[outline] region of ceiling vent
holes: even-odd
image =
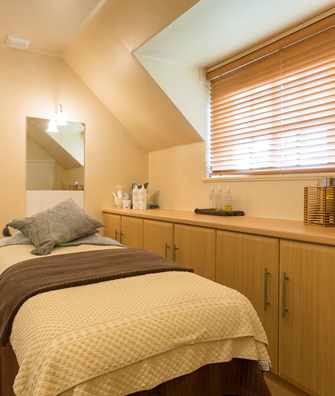
[[[7,47],[17,49],[23,50],[27,50],[30,47],[31,41],[23,38],[17,37],[12,35],[8,35],[6,38],[5,43]]]

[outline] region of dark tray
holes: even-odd
[[[216,216],[244,216],[245,214],[245,212],[240,210],[236,210],[228,211],[213,209],[201,209],[197,208],[193,211],[197,214],[202,214]]]

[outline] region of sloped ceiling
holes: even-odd
[[[290,29],[335,6],[335,0],[254,0],[250,1],[244,0],[200,0],[198,3],[137,50],[139,54],[175,62],[190,66],[207,67],[218,62],[223,61]]]
[[[37,52],[49,54],[55,56],[60,56],[68,44],[77,34],[82,24],[92,15],[103,0],[0,0],[0,45],[3,45],[5,37],[10,34],[31,40],[31,50]]]
[[[79,75],[86,84],[120,121],[139,144],[146,150],[151,151],[176,145],[202,141],[201,137],[155,82],[134,56],[133,51],[152,37],[195,4],[198,0],[171,0],[167,1],[155,0],[111,0],[106,2],[99,12],[80,33],[65,53],[65,60]]]

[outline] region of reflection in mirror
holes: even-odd
[[[37,118],[27,117],[27,130],[26,137],[27,141],[26,164],[26,186],[27,190],[84,190],[84,158],[85,136],[85,124],[76,122],[67,122],[66,125],[57,127],[57,132],[47,132],[48,128],[49,120]]]

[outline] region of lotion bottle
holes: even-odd
[[[216,207],[216,193],[215,188],[213,185],[210,190],[209,199],[209,206],[211,209],[215,209]]]
[[[223,206],[223,199],[222,188],[223,187],[219,186],[216,191],[215,198],[215,206],[217,210],[222,210]]]
[[[224,196],[223,203],[223,210],[227,211],[231,211],[233,210],[232,203],[232,198],[231,189],[229,188],[228,187]]]

